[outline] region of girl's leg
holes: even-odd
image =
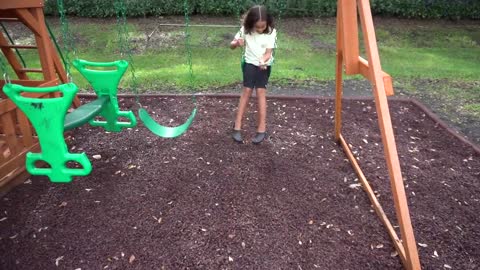
[[[266,93],[266,89],[264,88],[258,88],[256,94],[257,92],[258,107],[257,128],[257,132],[260,133],[265,133],[266,131],[266,118],[267,110]]]
[[[244,89],[239,102],[235,123],[234,130],[241,130],[242,124],[242,120],[251,95],[253,90],[251,89],[253,88],[244,87]]]

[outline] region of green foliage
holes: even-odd
[[[335,16],[337,0],[262,0],[258,1],[248,0],[189,0],[190,9],[192,14],[213,15],[235,15],[246,10],[254,4],[265,4],[274,15],[281,13],[287,16],[307,16],[314,17]],[[480,19],[480,1],[476,0],[371,0],[374,13],[387,16],[394,16],[410,18],[439,18],[462,19]],[[128,16],[138,17],[147,16],[182,15],[184,11],[182,0],[126,0],[127,4]],[[114,0],[64,0],[68,14],[84,17],[115,17]],[[58,14],[56,0],[46,0],[45,14],[54,15]]]

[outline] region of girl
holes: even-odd
[[[244,142],[241,133],[242,119],[250,97],[254,88],[256,89],[258,104],[257,132],[251,142],[255,144],[259,144],[267,137],[266,130],[266,112],[267,108],[266,99],[266,90],[271,70],[271,65],[273,61],[273,51],[276,41],[276,30],[274,27],[273,17],[269,14],[264,6],[257,5],[249,9],[243,21],[243,26],[237,34],[231,44],[231,49],[245,46],[245,56],[244,54],[245,63],[243,67],[243,84],[244,88],[240,99],[232,136],[234,140],[239,143]]]

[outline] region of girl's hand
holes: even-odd
[[[237,46],[243,47],[244,45],[244,39],[242,38],[240,38],[236,40],[237,42]]]
[[[241,38],[237,39],[235,39],[231,42],[230,47],[233,49],[239,47],[243,47],[244,45],[244,40]]]
[[[262,70],[266,70],[267,69],[267,65],[266,64],[263,60],[262,58],[260,61],[260,66],[258,67]]]

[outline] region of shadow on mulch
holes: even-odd
[[[69,185],[53,185],[43,177],[34,177],[2,198],[0,210],[0,269],[128,269],[402,269],[401,264],[385,230],[373,211],[365,193],[355,185],[358,181],[342,150],[333,140],[333,102],[329,100],[269,100],[270,140],[259,146],[233,144],[229,135],[237,99],[199,98],[199,115],[186,135],[174,140],[161,139],[153,136],[142,126],[115,134],[85,126],[76,131],[73,152],[86,151],[89,156],[102,155],[100,160],[91,159],[95,170],[89,177],[77,178]],[[480,155],[441,128],[412,103],[391,101],[391,110],[413,223],[424,269],[443,269],[447,264],[454,269],[478,269],[480,254],[479,233]],[[369,101],[345,101],[345,136],[359,157],[359,161],[390,218],[395,221],[387,171],[378,130],[374,104]],[[192,106],[188,98],[147,99],[143,102],[161,123],[179,124],[188,117]],[[244,134],[247,138],[254,133],[254,102],[244,126]],[[131,106],[131,100],[121,100],[122,109]]]

